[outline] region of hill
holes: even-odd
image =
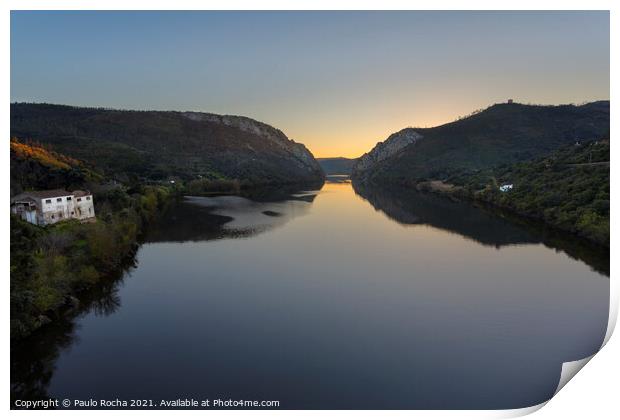
[[[453,186],[452,194],[461,195],[494,205],[531,218],[541,220],[554,227],[572,233],[608,247],[610,238],[610,147],[608,139],[564,147],[545,157],[524,162],[502,165],[495,168],[468,173],[456,174],[446,180],[446,183]],[[512,188],[503,192],[498,188],[503,185],[512,185]]]
[[[577,141],[599,139],[609,134],[609,101],[600,101],[578,106],[571,105],[549,106],[528,105],[513,103],[496,104],[457,121],[433,128],[407,128],[394,134],[361,157],[353,167],[352,177],[355,181],[364,182],[402,184],[414,183],[422,179],[444,179],[459,170],[478,170],[502,164],[524,161],[546,155],[561,147]]]
[[[353,166],[357,159],[353,159],[341,157],[334,158],[316,158],[323,170],[326,175],[350,175],[352,171]]]
[[[98,108],[84,108],[60,105],[16,103],[11,105],[11,134],[23,139],[33,139],[52,146],[58,152],[86,162],[106,175],[125,182],[129,179],[150,180],[163,180],[175,177],[183,180],[202,179],[234,179],[253,185],[296,183],[323,179],[321,167],[304,145],[290,140],[279,130],[266,124],[244,117],[191,112],[155,111],[128,111]]]

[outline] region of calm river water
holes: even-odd
[[[563,362],[584,358],[598,351],[606,331],[609,301],[609,252],[586,247],[573,239],[466,204],[403,190],[354,189],[350,183],[327,183],[318,191],[301,191],[289,196],[263,193],[251,198],[233,197],[187,198],[171,208],[153,228],[138,253],[136,266],[117,282],[89,297],[79,316],[45,329],[12,351],[12,398],[52,396],[61,399],[209,399],[278,400],[282,409],[470,409],[517,408],[535,405],[551,397],[558,383]]]

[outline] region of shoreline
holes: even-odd
[[[451,200],[466,201],[476,206],[480,206],[509,213],[511,216],[522,218],[528,221],[542,224],[547,228],[557,231],[559,233],[571,235],[578,239],[586,242],[591,245],[609,250],[610,248],[610,242],[605,242],[597,241],[578,232],[563,228],[546,220],[542,217],[538,217],[518,211],[510,207],[501,205],[492,201],[471,195],[462,187],[445,183],[439,180],[431,180],[409,183],[405,183],[393,184],[394,187],[407,188],[412,188],[421,193],[428,193],[443,197]],[[372,183],[370,185],[376,187],[382,187],[376,184]],[[357,182],[353,179],[353,183]]]

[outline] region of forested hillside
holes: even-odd
[[[11,105],[11,134],[22,139],[32,139],[51,146],[57,151],[84,161],[110,177],[126,182],[131,179],[146,180],[161,180],[177,178],[187,181],[194,179],[235,180],[250,185],[293,183],[321,180],[323,176],[321,168],[308,150],[301,144],[288,139],[282,132],[268,125],[248,118],[193,112],[128,111],[95,108],[83,108],[59,105],[15,103]]]
[[[397,133],[358,160],[353,169],[353,178],[360,182],[407,184],[423,179],[444,179],[459,170],[478,170],[503,164],[529,160],[549,154],[561,147],[580,141],[597,140],[609,135],[609,101],[600,101],[583,105],[539,106],[510,103],[498,104],[451,123],[436,127],[423,129],[411,128]]]
[[[610,148],[608,139],[564,147],[546,157],[524,162],[499,166],[492,169],[455,174],[446,180],[446,184],[453,185],[457,188],[454,192],[507,209],[525,216],[542,220],[555,227],[578,235],[609,247],[610,232]],[[498,188],[503,185],[512,185],[512,189],[503,192]]]

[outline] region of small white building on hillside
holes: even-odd
[[[501,186],[500,185],[499,190],[502,192],[507,192],[513,189],[513,184],[505,184]]]
[[[91,192],[79,190],[71,192],[63,190],[47,190],[45,191],[27,191],[16,196],[11,199],[11,212],[18,215],[24,220],[33,224],[43,226],[53,224],[63,220],[71,219],[84,220],[95,218],[94,204]]]

